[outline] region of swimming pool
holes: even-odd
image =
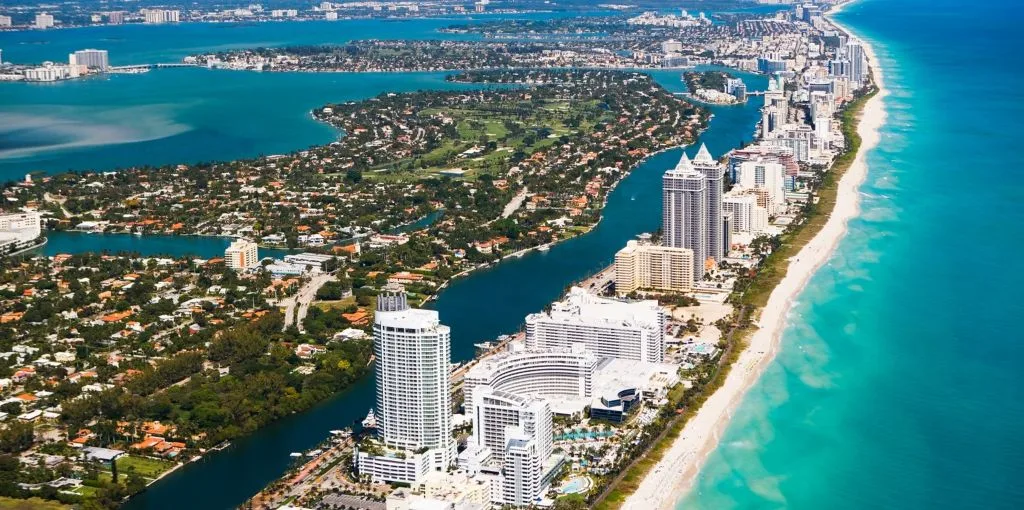
[[[581,476],[572,478],[565,482],[558,490],[559,493],[564,495],[569,494],[578,494],[586,492],[591,489],[592,483],[590,477]]]

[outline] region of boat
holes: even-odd
[[[544,244],[539,247],[538,250],[542,252],[546,252],[546,251],[550,250],[550,245],[548,244]]]
[[[372,408],[371,408],[361,424],[364,429],[376,429],[376,420],[374,412]]]
[[[289,454],[289,456],[295,458],[302,457],[303,455],[302,453],[298,452],[293,452]]]

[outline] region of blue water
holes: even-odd
[[[828,265],[817,273],[794,307],[779,355],[744,400],[700,476],[693,492],[677,506],[681,509],[765,508],[900,509],[1024,508],[1024,441],[1019,434],[1024,424],[1024,346],[1018,322],[1024,310],[1017,292],[1024,284],[1014,259],[1023,246],[1024,158],[1017,149],[1024,115],[1024,74],[1019,66],[1024,8],[1019,1],[997,0],[980,5],[950,0],[862,0],[838,18],[873,44],[885,70],[888,118],[880,145],[868,155],[870,173],[862,188],[862,211]]]
[[[146,256],[169,256],[173,257],[192,256],[203,258],[222,257],[232,239],[223,237],[156,235],[137,236],[129,234],[93,234],[78,232],[51,232],[46,233],[47,243],[36,251],[48,256],[67,253],[98,252],[107,252],[112,254],[131,253]],[[289,253],[288,250],[259,248],[259,257],[275,257],[280,258]]]

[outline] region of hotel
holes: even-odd
[[[573,287],[564,301],[553,303],[550,312],[530,314],[526,318],[526,344],[528,349],[566,349],[577,343],[583,343],[587,350],[598,356],[659,363],[664,360],[665,343],[664,338],[665,314],[655,300],[628,302],[594,296],[579,288]]]
[[[0,254],[7,254],[28,248],[36,244],[42,235],[41,218],[39,212],[21,212],[23,213],[0,214]]]
[[[522,344],[513,343],[510,351],[484,358],[466,373],[462,384],[467,416],[474,416],[474,394],[477,388],[484,387],[516,394],[541,396],[551,401],[562,400],[589,399],[593,392],[593,377],[600,358],[585,350],[585,344],[574,344],[570,347],[545,350],[530,350],[523,348]]]

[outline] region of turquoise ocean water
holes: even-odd
[[[1024,312],[1018,292],[1024,282],[1014,260],[1024,243],[1024,184],[1019,180],[1024,164],[1019,148],[1024,107],[1024,75],[1020,67],[1022,4],[1011,0],[971,3],[948,0],[863,0],[849,7],[838,18],[873,44],[885,70],[888,118],[880,145],[869,154],[870,173],[862,188],[862,212],[828,265],[818,272],[794,306],[779,355],[742,403],[690,495],[678,504],[679,509],[769,508],[844,509],[1024,508],[1024,440],[1020,435],[1024,421],[1024,346],[1018,322]]]

